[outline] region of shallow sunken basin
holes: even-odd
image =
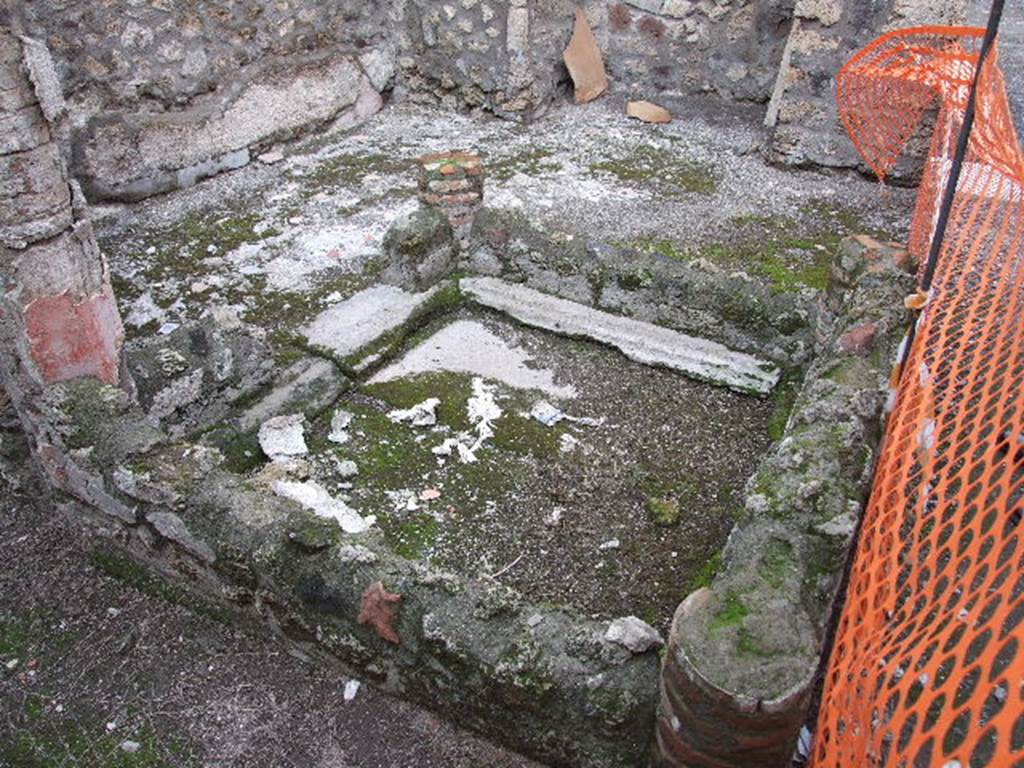
[[[394,552],[470,578],[489,576],[519,590],[530,601],[573,605],[585,613],[606,617],[636,615],[664,630],[679,600],[713,573],[716,559],[742,505],[742,489],[768,445],[773,401],[697,382],[671,371],[631,362],[615,350],[518,325],[498,315],[464,312],[439,319],[420,332],[402,355],[340,401],[309,428],[315,478],[365,516],[373,514]],[[475,383],[502,411],[471,462],[435,453],[456,434],[478,435],[470,410]],[[394,410],[410,408],[431,398],[438,399],[436,426],[415,426],[388,418]],[[338,408],[353,414],[347,443],[329,441],[330,421]],[[342,477],[336,469],[350,459],[359,467],[356,478]],[[557,411],[567,417],[548,424]]]

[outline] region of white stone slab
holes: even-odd
[[[341,358],[351,355],[405,323],[413,314],[431,298],[436,289],[417,294],[409,293],[390,285],[378,285],[366,289],[339,303],[328,308],[303,329],[303,334],[310,344],[325,349]]]
[[[539,390],[555,398],[571,398],[576,396],[575,387],[556,384],[553,371],[529,366],[530,356],[527,350],[514,346],[479,322],[468,320],[457,320],[444,327],[395,362],[375,374],[368,383],[383,382],[427,372],[446,371],[470,374],[502,382],[514,388]]]
[[[689,336],[663,327],[608,313],[540,292],[520,284],[507,283],[494,277],[463,278],[460,285],[463,293],[479,304],[502,312],[526,324],[565,335],[587,338],[615,347],[630,359],[646,364],[665,366],[701,380],[722,385],[741,392],[768,394],[779,380],[780,370],[771,363],[746,354],[733,351],[718,343]]]

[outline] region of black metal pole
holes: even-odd
[[[986,29],[975,70],[956,150],[950,170],[950,176],[945,187],[928,256],[922,276],[920,290],[926,294],[930,291],[936,270],[939,256],[944,243],[952,207],[954,202],[975,119],[978,87],[982,71],[998,33],[1004,7],[1004,0],[993,0]],[[901,359],[899,373],[901,377],[912,346],[916,338],[917,317],[909,327]]]

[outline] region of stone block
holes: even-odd
[[[277,376],[270,391],[263,397],[244,411],[237,419],[239,428],[242,432],[250,432],[272,417],[295,413],[302,414],[311,419],[331,405],[349,385],[348,380],[331,361],[320,358],[305,358],[292,364]]]
[[[441,210],[431,207],[422,207],[393,223],[384,239],[384,252],[389,264],[382,275],[386,282],[414,290],[423,290],[432,286],[451,273],[457,265],[457,250],[452,227],[448,217]]]

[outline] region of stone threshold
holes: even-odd
[[[769,394],[780,379],[780,369],[772,363],[728,348],[721,344],[691,336],[659,326],[595,309],[564,299],[549,295],[523,285],[505,282],[496,278],[477,277],[460,280],[460,287],[464,294],[478,305],[502,312],[525,324],[565,336],[588,339],[614,347],[630,359],[643,364],[667,367],[703,382],[724,386],[739,392],[762,395]]]

